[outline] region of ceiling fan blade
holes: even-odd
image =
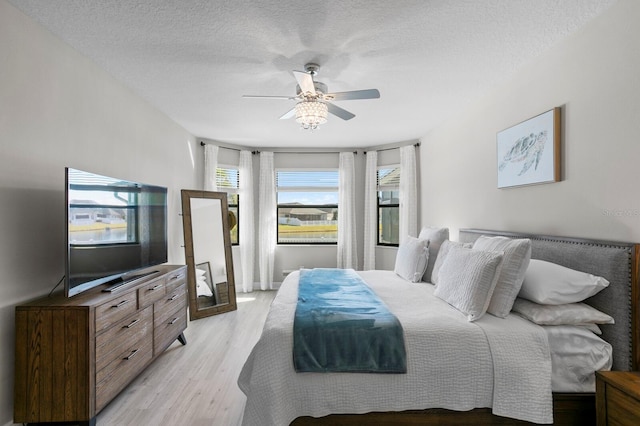
[[[329,112],[344,120],[349,120],[355,117],[355,115],[348,111],[333,104],[327,102],[326,104],[328,108],[328,112]]]
[[[330,93],[325,95],[325,98],[329,99],[333,101],[349,100],[368,99],[375,99],[380,98],[380,92],[376,89],[368,89],[364,90],[360,90],[343,92]]]
[[[241,97],[246,98],[253,98],[272,99],[283,99],[288,100],[295,99],[295,97],[285,96],[272,96],[252,95],[244,95]]]
[[[312,76],[309,73],[300,71],[293,71],[294,76],[296,79],[303,93],[309,92],[315,95],[316,93],[314,84]]]
[[[293,108],[281,116],[279,119],[284,120],[282,119],[287,119],[291,118],[295,116],[295,107]]]

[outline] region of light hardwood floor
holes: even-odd
[[[239,293],[237,311],[189,322],[184,334],[187,340],[186,347],[176,341],[97,416],[97,426],[149,425],[232,426],[240,425],[246,396],[241,392],[236,383],[241,369],[252,348],[259,337],[271,302],[275,296],[275,291],[259,291],[251,293]]]

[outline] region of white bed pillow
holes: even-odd
[[[427,267],[429,255],[429,240],[422,240],[409,236],[399,246],[396,257],[394,272],[401,277],[411,282],[417,282],[421,281]]]
[[[603,334],[600,328],[597,324],[581,324],[579,325],[546,325],[542,326],[543,328],[564,327],[578,327],[593,333],[599,336]]]
[[[517,298],[513,306],[513,311],[533,322],[540,325],[574,325],[597,324],[614,324],[614,319],[610,316],[584,303],[572,303],[560,305],[542,305],[523,299]]]
[[[531,259],[524,277],[523,283],[518,296],[525,299],[541,304],[563,304],[579,302],[598,293],[609,285],[608,281],[604,278],[587,273],[578,271],[553,263],[535,259]]]
[[[432,271],[441,245],[444,241],[449,240],[449,228],[427,227],[423,227],[417,239],[429,240],[429,257],[426,271],[423,277],[423,281],[432,282]]]
[[[503,262],[500,274],[488,308],[487,312],[501,318],[505,318],[509,313],[517,296],[520,291],[524,277],[526,271],[531,257],[531,241],[528,239],[513,239],[501,236],[490,237],[488,236],[480,236],[473,245],[473,249],[487,251],[500,251],[504,252]]]
[[[196,290],[197,296],[205,296],[209,297],[213,295],[211,288],[209,287],[204,279],[197,279],[196,282]]]
[[[434,291],[434,295],[445,301],[467,315],[468,321],[474,321],[482,317],[488,308],[491,297],[496,284],[502,263],[503,253],[479,251],[452,245],[439,271],[438,284]]]
[[[469,243],[464,243],[448,240],[442,241],[442,243],[438,252],[437,257],[434,263],[431,276],[431,283],[437,286],[439,271],[447,256],[451,247],[454,246],[460,247],[471,248],[473,244]]]
[[[600,328],[597,324],[582,324],[578,327],[584,327],[585,329],[590,331],[597,335],[602,335],[602,332]]]
[[[583,327],[566,325],[568,326],[543,326],[548,338],[551,355],[552,369],[552,391],[557,392],[595,392],[595,371],[604,370],[610,370],[612,365],[612,349],[611,345]]]

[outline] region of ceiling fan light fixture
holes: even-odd
[[[327,121],[328,112],[345,121],[351,120],[356,115],[334,104],[333,101],[339,101],[369,99],[380,99],[380,92],[376,89],[371,89],[329,93],[326,84],[316,81],[312,78],[318,73],[319,65],[313,63],[305,64],[305,71],[291,71],[297,83],[295,96],[265,96],[243,95],[248,98],[280,99],[293,100],[297,102],[295,106],[282,115],[280,119],[289,119],[295,116],[296,122],[300,124],[301,128],[307,130],[314,130]]]
[[[328,108],[326,104],[317,100],[305,100],[297,103],[295,107],[296,122],[300,123],[301,127],[306,130],[315,130],[322,124],[327,123]]]

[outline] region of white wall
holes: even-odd
[[[163,114],[150,106],[95,65],[18,11],[4,0],[0,0],[0,236],[0,342],[0,424],[11,424],[13,409],[14,311],[16,305],[47,294],[64,274],[64,167],[69,166],[111,176],[169,187],[169,261],[184,264],[182,228],[180,218],[180,188],[196,187],[201,174],[193,155],[196,145],[193,137]]]
[[[640,29],[636,24],[640,14],[640,1],[622,0],[603,15],[520,71],[517,76],[489,94],[483,101],[460,113],[423,138],[421,150],[422,176],[421,225],[441,225],[452,227],[452,238],[457,238],[458,228],[475,227],[640,242],[640,202],[637,173],[640,148]],[[496,132],[555,107],[562,106],[563,180],[559,183],[497,190],[496,165]]]

